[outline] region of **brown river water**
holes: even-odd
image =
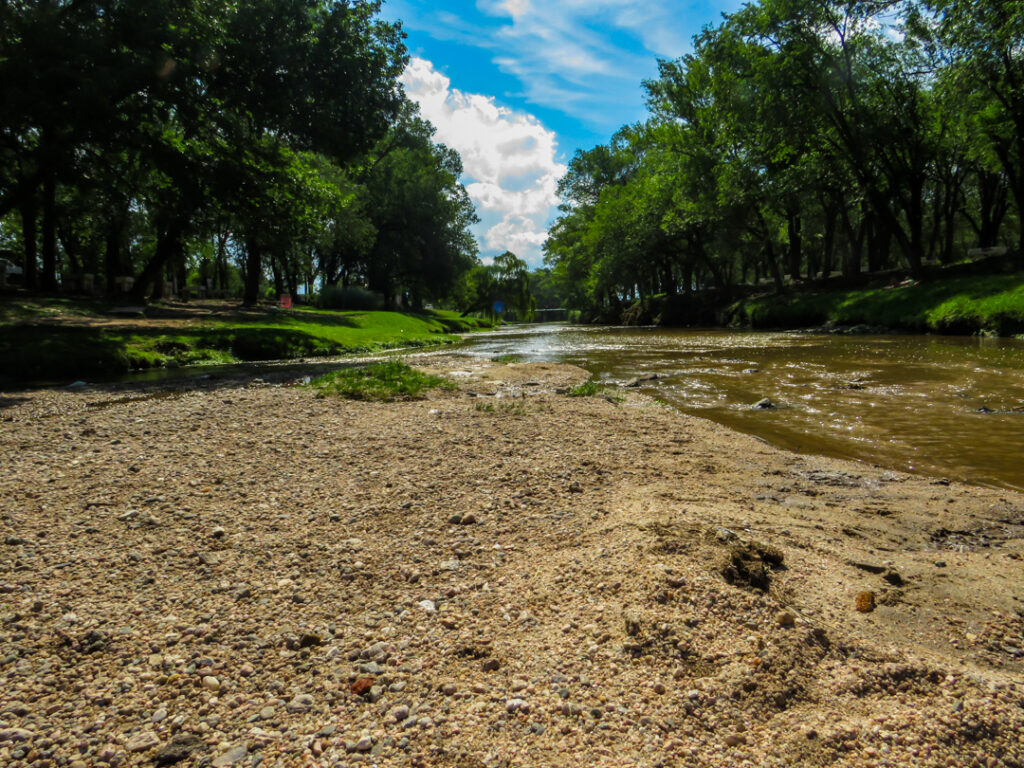
[[[783,332],[708,331],[537,325],[517,327],[470,338],[464,351],[486,358],[513,353],[523,360],[579,364],[607,384],[622,384],[634,377],[657,374],[658,379],[642,383],[639,389],[685,412],[707,418],[797,452],[860,460],[884,467],[979,484],[1024,490],[1024,340],[906,335],[852,336]],[[767,397],[779,407],[765,410],[752,405]]]

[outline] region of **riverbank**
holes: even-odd
[[[727,312],[730,321],[756,329],[775,328],[798,328],[820,326],[874,329],[962,335],[979,334],[1006,336],[1024,334],[1024,271],[1010,274],[971,276],[917,283],[909,281],[892,286],[880,286],[851,290],[805,291],[779,296],[766,296],[734,304]]]
[[[967,335],[1011,336],[1024,334],[1024,271],[1001,274],[967,275],[952,277],[939,274],[925,282],[887,278],[863,286],[823,288],[811,286],[792,287],[785,293],[754,293],[748,286],[749,297],[729,303],[713,292],[692,295],[657,296],[630,306],[618,316],[594,318],[599,325],[610,322],[633,326],[654,325],[665,327],[738,327],[758,330],[809,329],[880,333],[903,332]]]
[[[423,355],[419,364],[458,383],[457,391],[432,390],[424,400],[385,404],[337,400],[276,377],[211,380],[168,388],[115,386],[27,392],[0,401],[3,466],[0,565],[0,763],[17,767],[45,761],[70,766],[159,764],[461,766],[1022,765],[1024,716],[1024,495],[881,471],[866,465],[791,454],[626,391],[567,397],[588,375],[579,368],[546,364],[497,365],[455,356]]]
[[[333,311],[301,307],[289,310],[266,307],[242,310],[236,303],[208,301],[165,303],[128,312],[95,302],[55,299],[22,300],[0,298],[0,384],[32,381],[57,382],[88,378],[111,378],[133,370],[264,360],[289,360],[376,352],[399,347],[420,347],[452,343],[460,333],[491,328],[490,322],[443,311],[408,313],[376,311]]]

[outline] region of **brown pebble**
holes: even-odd
[[[482,669],[484,672],[497,671],[500,667],[500,662],[496,659],[490,658],[483,661],[482,665]]]
[[[351,692],[356,695],[362,696],[368,693],[374,684],[374,678],[364,677],[355,681],[350,687]]]
[[[783,611],[776,614],[775,618],[776,622],[779,626],[786,627],[795,626],[795,615],[787,611]]]
[[[858,594],[856,601],[856,611],[863,613],[870,613],[876,608],[876,600],[875,593],[871,591],[866,591]]]

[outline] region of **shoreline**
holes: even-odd
[[[150,765],[177,743],[184,765],[312,765],[794,765],[1024,765],[1019,733],[1024,724],[1024,495],[889,472],[857,463],[789,453],[630,392],[621,401],[563,394],[589,377],[583,369],[553,364],[500,365],[451,354],[417,362],[458,382],[459,391],[391,405],[322,399],[272,376],[146,387],[136,398],[119,386],[23,392],[4,399],[0,413],[5,511],[0,520],[0,645],[10,649],[0,672],[0,762],[18,767],[41,759],[68,765]],[[856,601],[873,592],[875,610],[860,614]]]

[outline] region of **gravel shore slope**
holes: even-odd
[[[93,387],[0,396],[0,765],[7,766],[548,766],[1024,766],[1024,496],[789,453],[637,396],[568,398],[563,390],[587,379],[580,368],[539,364],[496,365],[453,356],[423,356],[421,362],[459,382],[459,390],[388,405],[315,398],[310,389],[281,380],[232,379],[155,387]]]

